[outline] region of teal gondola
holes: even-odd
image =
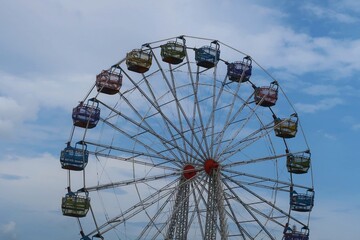
[[[220,46],[218,42],[216,41],[212,41],[214,42],[211,42],[210,46],[204,46],[195,50],[195,56],[196,64],[201,67],[207,68],[208,69],[214,67],[218,62],[220,58]]]
[[[314,205],[314,197],[315,193],[313,189],[309,189],[306,193],[298,193],[294,190],[293,189],[290,193],[290,204],[291,210],[297,211],[300,212],[310,212],[312,209]]]
[[[71,147],[69,142],[67,145],[61,152],[60,157],[61,168],[69,170],[78,171],[84,170],[88,162],[88,159],[89,153],[87,150],[87,146],[84,142],[80,141],[75,144],[75,147]]]

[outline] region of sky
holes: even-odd
[[[281,0],[256,1],[234,0],[192,0],[156,1],[136,0],[132,1],[116,0],[91,1],[47,0],[0,0],[0,112],[0,239],[8,240],[79,239],[76,222],[61,215],[60,200],[65,193],[66,175],[59,165],[59,154],[68,138],[72,126],[71,110],[88,91],[96,74],[123,58],[129,50],[140,47],[144,43],[181,35],[195,36],[218,40],[249,54],[277,79],[301,117],[301,122],[311,150],[316,199],[310,222],[311,229],[310,238],[317,240],[359,239],[360,205],[359,177],[360,163],[356,148],[360,147],[358,137],[360,133],[360,114],[357,105],[360,100],[360,29],[360,2],[356,0],[291,1]]]

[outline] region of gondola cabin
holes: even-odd
[[[252,64],[251,66],[252,61],[251,61],[250,57],[246,57],[242,60],[244,61],[238,61],[231,63],[230,62],[227,66],[227,74],[229,78],[229,80],[237,82],[244,82],[249,81],[250,77],[252,73]]]
[[[184,39],[183,42],[175,41],[170,41],[163,45],[161,45],[161,51],[160,53],[163,61],[172,64],[178,64],[182,62],[186,54],[186,50],[185,41]]]
[[[145,50],[139,49],[135,49],[126,54],[126,63],[128,70],[139,73],[143,73],[147,72],[150,68],[152,63],[152,57],[151,53]]]
[[[307,173],[310,167],[311,159],[311,157],[310,152],[303,152],[305,153],[295,154],[289,154],[287,157],[287,166],[288,172],[296,174],[302,174]]]
[[[292,138],[296,136],[298,124],[298,118],[296,114],[292,114],[290,118],[284,119],[276,118],[274,121],[274,128],[275,134],[277,137],[286,138]]]
[[[214,67],[218,62],[220,58],[220,53],[219,44],[215,41],[213,42],[212,42],[210,46],[204,46],[195,50],[195,56],[196,64],[201,67],[207,68],[208,69]]]
[[[85,143],[79,142],[75,144],[75,147],[71,147],[69,142],[65,149],[61,151],[60,158],[61,167],[68,170],[79,171],[84,170],[88,162],[89,153],[87,150],[87,146]]]
[[[304,193],[300,194],[295,191],[294,190],[290,192],[290,204],[291,210],[297,211],[300,212],[309,212],[312,210],[314,203],[314,191],[311,189]]]
[[[270,107],[275,105],[278,98],[278,84],[275,82],[274,82],[270,84],[270,86],[259,87],[255,88],[254,99],[256,104],[265,107]]]
[[[96,83],[97,91],[100,92],[111,95],[118,93],[122,85],[122,76],[120,72],[115,72],[115,71],[111,69],[109,70],[104,70],[99,74],[96,77]]]
[[[62,198],[62,206],[61,204],[63,215],[66,216],[75,217],[82,218],[80,217],[85,217],[90,207],[90,198],[87,196],[83,196],[76,193],[71,192],[64,195],[66,196]]]
[[[299,231],[296,230],[295,225],[293,228],[287,227],[286,228],[284,232],[284,236],[283,240],[309,240],[309,231],[307,227],[304,227]]]
[[[91,129],[92,128],[96,127],[97,124],[100,118],[100,108],[98,107],[98,103],[92,103],[90,104],[88,100],[88,104],[84,104],[82,101],[77,107],[74,108],[72,113],[73,125],[78,127]]]

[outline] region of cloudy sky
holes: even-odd
[[[283,0],[254,1],[236,0],[158,0],[154,1],[136,0],[71,1],[67,0],[0,0],[0,112],[0,239],[13,240],[78,239],[78,230],[74,220],[61,216],[60,200],[65,191],[66,175],[59,165],[58,158],[71,129],[71,110],[89,89],[96,74],[124,57],[129,50],[140,47],[144,43],[181,35],[186,35],[217,39],[249,54],[278,79],[299,114],[312,152],[316,199],[311,221],[311,239],[324,240],[346,239],[359,239],[360,205],[360,160],[356,150],[360,145],[360,109],[358,105],[360,101],[360,29],[360,2],[356,0],[291,1]]]

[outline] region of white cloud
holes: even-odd
[[[335,9],[335,6],[331,7],[333,8],[328,7],[324,7],[317,5],[309,3],[304,5],[303,9],[310,12],[319,18],[331,20],[336,21],[343,23],[354,23],[359,22],[360,19],[357,17],[352,16],[352,15],[347,13],[339,12],[339,9]]]
[[[15,99],[0,96],[0,112],[4,113],[0,115],[0,132],[4,134],[5,136],[10,134],[17,124],[22,121],[22,116],[26,114],[26,109],[19,105],[19,103],[14,100]]]
[[[341,10],[349,12],[351,13],[355,13],[360,12],[360,2],[356,0],[345,0],[339,1],[335,0],[331,0],[331,4],[332,4],[338,8],[343,9]]]
[[[337,140],[337,137],[328,133],[324,133],[324,137],[330,140]]]
[[[301,112],[310,113],[314,113],[318,111],[323,111],[331,109],[335,107],[344,103],[344,102],[342,99],[338,98],[325,98],[327,99],[323,99],[316,103],[311,104],[303,103],[297,103],[295,104],[295,108]]]
[[[339,87],[334,85],[317,85],[315,84],[311,86],[303,89],[304,92],[311,95],[320,96],[330,96],[339,95]]]
[[[90,3],[85,7],[65,1],[60,3],[46,2],[46,11],[39,10],[43,2],[36,1],[31,4],[24,1],[23,5],[26,10],[18,9],[23,17],[28,20],[24,26],[23,21],[16,21],[10,26],[4,26],[5,45],[14,53],[20,52],[19,56],[29,60],[31,67],[34,63],[37,70],[41,64],[43,71],[62,72],[80,72],[97,73],[102,67],[107,67],[124,57],[126,52],[141,46],[141,44],[183,34],[218,39],[250,54],[266,67],[273,67],[300,74],[306,72],[331,70],[335,72],[340,71],[345,71],[349,72],[360,69],[359,64],[354,65],[354,57],[359,55],[359,43],[352,41],[336,40],[329,38],[315,38],[291,28],[286,22],[286,15],[275,9],[245,2],[235,3],[226,0],[220,4],[206,4],[202,1],[168,2],[163,1],[154,3],[140,2],[122,2],[121,9],[128,9],[119,15],[117,6],[118,2],[108,1],[100,5]],[[160,14],[148,14],[147,8],[158,8]],[[22,37],[12,41],[14,28]],[[239,18],[238,12],[239,8],[245,9]],[[27,44],[26,49],[21,40],[26,38]],[[177,21],[164,21],[164,19],[169,19]],[[114,22],[118,23],[115,31]],[[226,15],[218,14],[225,11]],[[142,29],[134,32],[133,29]],[[131,23],[132,28],[127,27]],[[136,12],[136,16],[131,13]]]
[[[5,233],[9,233],[15,231],[16,225],[17,224],[13,221],[8,222],[10,223],[5,224],[0,227],[1,231],[1,232]]]
[[[0,117],[0,132],[5,136],[13,138],[18,135],[22,135],[22,132],[28,132],[29,129],[26,129],[25,124],[36,121],[39,117],[38,115],[40,110],[45,108],[56,109],[68,112],[70,118],[70,113],[72,109],[78,102],[84,98],[87,92],[95,81],[95,76],[84,75],[76,76],[77,75],[67,76],[63,75],[59,76],[51,76],[47,75],[22,77],[6,73],[0,71],[0,76],[2,83],[2,87],[0,90],[0,111],[3,113]]]
[[[25,206],[32,206],[28,209],[37,210],[50,211],[57,210],[59,201],[62,194],[62,190],[66,188],[66,181],[65,172],[61,171],[59,159],[49,154],[45,153],[41,155],[32,157],[12,156],[7,156],[1,159],[0,160],[0,174],[16,175],[18,179],[2,179],[2,184],[6,184],[6,190],[7,194],[2,196],[2,199],[12,201],[17,200],[19,208],[23,208]],[[58,189],[49,195],[47,189]]]
[[[356,117],[348,115],[344,116],[343,116],[341,120],[345,126],[350,126],[351,130],[357,131],[360,130],[360,126],[359,119]]]
[[[358,203],[353,199],[357,199],[356,196],[342,196],[340,200],[336,197],[334,198],[330,196],[326,198],[324,197],[315,198],[315,205],[312,214],[312,219],[310,227],[310,235],[311,239],[323,240],[344,239],[344,233],[346,233],[346,239],[357,239],[360,235],[360,229],[353,226],[355,225],[350,223],[355,223],[360,221],[360,211]],[[335,231],[329,230],[329,227],[332,227],[335,226]]]
[[[13,221],[11,221],[2,225],[0,225],[0,235],[1,239],[6,240],[15,240],[19,238],[17,238],[16,229],[16,223]]]
[[[356,130],[360,130],[360,123],[356,123],[358,124],[354,124],[352,127],[352,129],[358,131]]]

